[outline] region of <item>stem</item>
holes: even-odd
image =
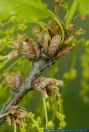
[[[35,120],[32,118],[30,118],[34,124],[37,129],[39,130],[39,127]]]
[[[68,14],[68,18],[67,16],[66,21],[65,23],[66,25],[70,24],[76,12],[78,5],[78,0],[74,0],[73,4],[72,5]]]
[[[9,112],[5,113],[1,115],[0,114],[0,118],[4,117],[9,114],[7,113]]]
[[[9,63],[10,60],[6,59],[3,64],[0,68],[0,72],[4,66],[8,63]]]
[[[21,120],[22,128],[20,128],[21,132],[26,132],[25,126],[23,120]]]
[[[55,13],[58,18],[59,8],[56,4],[55,7]]]
[[[56,21],[60,28],[61,29],[62,37],[61,46],[63,44],[65,36],[64,28],[63,28],[61,20],[58,18],[56,16],[52,11],[48,10],[48,11],[52,18]]]
[[[43,98],[43,102],[45,115],[46,127],[47,129],[48,122],[48,118],[47,111],[45,98],[43,96],[42,100]]]
[[[63,113],[63,106],[61,97],[57,98],[59,99],[58,103],[59,107],[59,110],[62,115]]]
[[[51,28],[48,26],[49,25],[41,21],[37,21],[36,23],[45,30],[47,26],[48,30],[49,29]]]
[[[16,123],[14,118],[13,117],[14,127],[14,132],[16,132]]]

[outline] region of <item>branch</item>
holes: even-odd
[[[13,105],[14,107],[17,103],[21,102],[20,101],[26,94],[27,93],[32,90],[32,84],[34,80],[38,78],[45,69],[51,65],[51,61],[47,62],[43,61],[44,60],[39,60],[39,61],[34,63],[34,66],[31,72],[28,77],[22,84],[19,88],[18,91],[14,92],[12,96],[11,96],[9,100],[1,111],[0,114],[2,114],[8,111],[8,109],[10,109]],[[4,118],[1,118],[0,121],[0,125],[4,120]]]
[[[1,111],[0,113],[1,115],[5,113],[13,106],[14,106],[20,102],[20,101],[26,94],[27,93],[32,90],[33,84],[36,79],[40,76],[43,71],[52,65],[53,61],[59,58],[70,51],[72,48],[72,38],[73,38],[70,33],[70,28],[68,31],[64,29],[62,24],[61,23],[54,15],[50,10],[49,13],[50,13],[52,18],[56,21],[56,25],[50,25],[50,32],[47,28],[47,31],[43,30],[39,33],[38,31],[38,40],[36,45],[34,42],[35,41],[30,41],[32,40],[25,36],[18,36],[17,40],[14,44],[14,49],[17,50],[21,51],[21,52],[24,56],[25,54],[27,58],[33,61],[38,61],[34,63],[34,66],[30,74],[26,80],[22,83],[18,89],[19,90],[14,91],[11,96],[9,100]],[[40,90],[42,91],[40,92],[45,92],[45,94],[50,91],[50,88],[52,89],[51,85],[50,87],[51,88],[47,87],[45,91]],[[2,117],[0,120],[0,124],[6,119]],[[59,83],[56,82],[56,89],[57,91],[57,87],[60,86]],[[12,55],[8,57],[13,58],[13,55],[11,54],[8,55]],[[61,35],[59,32],[61,28]],[[55,34],[54,32],[56,28],[56,30]],[[56,80],[52,81],[55,82],[55,81]],[[65,34],[66,31],[66,36]],[[61,85],[63,86],[62,83]],[[68,32],[68,36],[67,34]],[[71,31],[72,33],[72,30]]]

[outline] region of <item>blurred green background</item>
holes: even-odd
[[[50,77],[54,77],[58,79],[64,79],[65,85],[64,89],[62,90],[61,91],[62,96],[63,100],[63,105],[64,113],[66,116],[66,121],[67,125],[66,128],[71,129],[84,129],[88,128],[89,130],[89,77],[87,77],[83,75],[84,70],[86,70],[86,67],[82,67],[83,63],[83,62],[87,63],[87,69],[88,69],[89,69],[89,64],[87,61],[89,57],[89,53],[86,56],[86,49],[88,50],[87,52],[89,52],[89,47],[85,45],[85,41],[79,41],[83,38],[87,40],[89,39],[89,28],[88,30],[89,24],[89,16],[88,16],[83,20],[78,19],[74,20],[74,24],[75,23],[77,28],[84,28],[86,31],[85,35],[82,35],[77,38],[79,43],[72,51],[72,52],[58,60],[52,67],[52,68],[47,70],[42,74]],[[40,93],[34,92],[30,92],[32,93],[29,93],[24,97],[20,103],[21,105],[26,107],[28,111],[33,111],[31,112],[36,113],[37,111],[41,111],[42,107],[43,107],[42,103],[42,99],[39,94]],[[19,69],[16,67],[21,67],[20,72],[25,76],[27,76],[30,68],[30,71],[32,67],[32,63],[27,60],[24,60],[23,58],[22,62],[18,62],[15,66],[15,67],[10,70],[12,71],[16,71]],[[3,107],[10,94],[10,90],[8,93],[8,89],[4,83],[4,80],[2,86],[0,86],[0,109]],[[5,123],[0,126],[0,132],[3,132],[13,130],[12,128],[7,125],[7,123]],[[54,4],[53,0],[44,0],[48,5],[49,8],[53,10],[54,8]],[[9,67],[9,63],[3,67],[0,71],[0,77],[4,71],[6,67]],[[65,14],[65,10],[64,12],[61,8],[60,15],[62,19]],[[84,86],[81,85],[83,81],[83,80],[87,81],[87,86],[84,85]],[[68,7],[71,7],[72,1],[69,0],[68,5]],[[29,34],[30,30],[33,26],[28,29],[27,31],[26,29],[26,33]],[[85,86],[88,89],[86,93],[86,88],[81,88]],[[87,71],[88,76],[89,74],[89,70],[87,70]],[[4,79],[0,78],[1,79],[0,82]],[[84,93],[85,91],[85,95],[80,93]],[[85,59],[81,59],[85,57]],[[9,62],[12,63],[14,62]],[[27,69],[26,67],[27,65]]]

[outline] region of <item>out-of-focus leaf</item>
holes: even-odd
[[[34,22],[48,17],[47,8],[46,4],[45,4],[40,0],[0,0],[0,11],[3,12],[3,11],[7,13],[16,13],[17,17],[18,15],[19,20],[25,20],[30,22]]]
[[[0,54],[0,60],[3,60],[7,57],[5,56],[1,56]]]
[[[88,15],[89,13],[89,0],[78,0],[79,2],[79,8],[78,9],[81,15]]]

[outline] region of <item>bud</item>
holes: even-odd
[[[75,29],[75,25],[71,23],[72,24],[67,25],[66,28],[67,31],[73,31]]]
[[[29,40],[28,36],[24,35],[18,35],[17,37],[17,41],[21,43],[24,42],[29,42]]]
[[[34,89],[40,92],[42,96],[46,97],[46,98],[50,96],[53,97],[59,96],[59,87],[63,87],[64,85],[63,81],[54,79],[52,78],[39,77],[37,80],[35,80],[33,85]]]
[[[81,35],[85,34],[85,30],[81,28],[75,32],[75,35]]]
[[[20,49],[21,51],[21,43],[17,42],[18,41],[14,41],[13,44],[12,48],[19,51]]]
[[[72,36],[70,35],[74,35],[75,31],[75,25],[72,23],[66,26],[66,33],[67,37]]]
[[[56,5],[58,5],[63,4],[64,0],[55,0]]]
[[[11,46],[15,49],[20,51],[21,49],[22,43],[25,42],[29,42],[29,38],[25,35],[18,35],[16,40],[13,42],[13,46]]]
[[[33,60],[38,60],[40,55],[40,51],[38,45],[35,44],[30,41],[30,43],[25,42],[21,43],[23,44],[22,47],[22,54],[27,56],[28,59]]]
[[[14,90],[18,89],[21,84],[22,84],[22,79],[23,81],[21,74],[20,73],[14,74],[16,73],[7,73],[6,76],[6,80],[8,84],[11,88],[13,90]]]
[[[65,38],[64,44],[66,45],[70,45],[72,42],[74,38],[73,34],[72,36],[71,36],[66,39]]]
[[[7,111],[7,115],[5,117],[6,121],[10,124],[8,125],[14,125],[14,120],[16,125],[17,126],[21,126],[22,125],[22,121],[26,118],[28,113],[27,112],[24,108],[17,106],[13,106]]]
[[[21,53],[27,57],[28,59],[33,60],[38,60],[40,55],[40,51],[38,46],[35,42],[34,43],[32,39],[30,39],[25,35],[18,35],[17,40],[14,42],[13,47],[14,48],[19,51],[21,52],[19,53]]]

